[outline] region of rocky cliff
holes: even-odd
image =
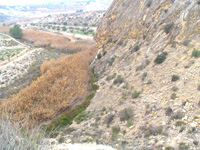
[[[200,149],[199,139],[200,137],[200,108],[200,45],[199,41],[200,37],[200,1],[192,0],[115,0],[107,11],[98,28],[98,32],[95,39],[99,48],[98,55],[92,65],[99,76],[99,81],[97,82],[99,89],[96,94],[86,112],[87,115],[82,122],[71,125],[75,130],[67,137],[72,139],[72,141],[94,141],[101,143],[114,145],[118,149],[145,150],[158,149],[177,149],[181,150],[190,149]]]

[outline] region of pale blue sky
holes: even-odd
[[[0,5],[19,5],[34,4],[41,4],[51,2],[58,2],[56,3],[61,2],[65,1],[63,2],[78,1],[85,1],[83,0],[0,0]]]

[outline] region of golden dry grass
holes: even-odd
[[[33,43],[38,46],[43,46],[54,47],[57,49],[65,49],[75,51],[83,51],[72,55],[65,56],[61,58],[57,61],[55,60],[51,60],[42,64],[41,68],[42,76],[38,77],[36,81],[33,81],[31,85],[20,91],[17,95],[13,95],[10,99],[3,100],[1,104],[0,109],[7,107],[9,111],[13,113],[13,121],[21,121],[29,116],[28,125],[35,125],[53,118],[70,107],[75,100],[83,99],[87,91],[88,83],[89,65],[95,55],[96,51],[94,45],[82,43],[72,42],[68,39],[63,36],[35,30],[24,30],[23,33],[24,34],[23,39]],[[4,27],[0,27],[0,32],[8,33],[9,28]],[[17,104],[14,110],[13,109],[13,104]]]
[[[62,112],[70,106],[73,101],[78,99],[82,99],[86,93],[88,85],[88,78],[89,64],[92,59],[95,53],[90,50],[71,55],[65,56],[61,58],[57,61],[53,60],[44,63],[41,67],[42,75],[35,81],[31,85],[27,87],[11,98],[3,101],[1,105],[1,109],[2,108],[8,107],[8,111],[12,111],[12,108],[13,104],[17,104],[13,112],[13,121],[21,121],[29,115],[29,119],[28,124],[31,125],[40,123],[53,118],[57,115]]]

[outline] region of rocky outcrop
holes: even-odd
[[[78,131],[81,138],[75,141],[83,141],[86,139],[91,138],[99,143],[110,144],[114,145],[118,149],[144,150],[149,149],[199,149],[200,115],[199,107],[200,87],[200,82],[199,78],[200,72],[200,45],[199,41],[200,25],[200,16],[199,11],[200,5],[200,1],[176,0],[114,0],[101,22],[95,39],[99,48],[99,52],[98,56],[92,65],[99,76],[99,80],[97,83],[100,87],[87,110],[88,118],[79,124],[75,123],[71,126],[76,130],[72,134]]]

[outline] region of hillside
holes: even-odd
[[[190,150],[199,149],[200,117],[199,107],[200,105],[200,46],[199,42],[200,24],[200,17],[199,13],[200,1],[176,0],[128,0],[124,1],[120,0],[114,0],[98,27],[95,39],[99,48],[98,56],[93,62],[91,67],[95,67],[95,70],[99,76],[99,89],[89,105],[81,122],[74,122],[70,127],[66,127],[65,131],[71,131],[69,135],[65,135],[62,131],[58,137],[67,142],[70,140],[73,142],[84,142],[91,141],[103,144],[110,144],[119,149],[141,150],[174,149],[179,150],[192,149]]]
[[[1,17],[0,22],[11,21],[14,19],[19,19],[36,17],[47,16],[51,14],[60,14],[80,12],[90,11],[105,10],[106,10],[111,3],[113,1],[109,0],[102,0],[104,1],[96,0],[67,0],[69,1],[64,0],[54,1],[52,0],[52,2],[50,1],[46,2],[42,2],[38,1],[30,3],[31,2],[26,2],[26,6],[23,1],[21,2],[15,2],[13,1],[12,3],[6,2],[1,2],[0,4],[0,15]],[[2,3],[5,5],[1,5]]]
[[[43,149],[66,149],[72,146],[77,147],[82,145],[72,143],[96,143],[101,145],[110,145],[115,148],[121,150],[200,150],[200,145],[199,141],[200,135],[200,42],[200,0],[114,0],[110,7],[106,12],[98,26],[95,39],[98,50],[97,57],[93,60],[96,51],[90,41],[83,41],[75,42],[66,36],[35,30],[24,30],[23,40],[36,46],[63,52],[67,51],[78,52],[72,55],[62,57],[57,60],[52,60],[44,62],[40,69],[42,74],[25,88],[16,94],[2,102],[0,108],[7,108],[13,115],[12,121],[21,121],[29,115],[28,125],[36,125],[42,123],[47,123],[47,132],[58,129],[51,137],[55,139],[45,139],[45,143]],[[9,43],[13,39],[1,33],[1,44]],[[2,26],[1,31],[8,32],[8,28]],[[17,47],[24,48],[23,44],[17,43]],[[3,82],[11,83],[7,77]],[[13,111],[12,108],[13,103],[17,105]],[[50,22],[48,17],[43,24]],[[4,60],[9,60],[7,56],[0,59]],[[57,19],[58,24],[62,25],[63,19],[59,22]],[[18,55],[15,51],[9,54]],[[72,20],[71,25],[75,24]],[[6,73],[2,74],[6,77]]]
[[[1,58],[0,65],[1,80],[0,87],[0,97],[1,103],[0,110],[6,108],[12,112],[13,104],[17,104],[13,113],[14,121],[22,121],[29,113],[29,118],[28,125],[31,120],[31,125],[41,123],[54,118],[58,115],[66,110],[69,110],[77,104],[79,104],[83,101],[88,89],[89,71],[89,65],[95,54],[95,49],[93,41],[86,41],[82,40],[72,41],[64,36],[37,30],[23,30],[23,43],[5,34],[0,34],[0,42],[1,46],[0,53]],[[1,26],[0,31],[3,32],[8,33],[8,28]],[[20,91],[23,87],[24,89]],[[2,99],[7,98],[9,99]]]
[[[20,25],[24,29],[35,29],[40,30],[57,33],[77,38],[86,39],[93,39],[94,36],[96,32],[97,26],[102,18],[105,11],[92,11],[90,12],[71,13],[67,14],[60,14],[50,15],[43,17],[28,20],[24,20],[16,21],[16,23]]]

